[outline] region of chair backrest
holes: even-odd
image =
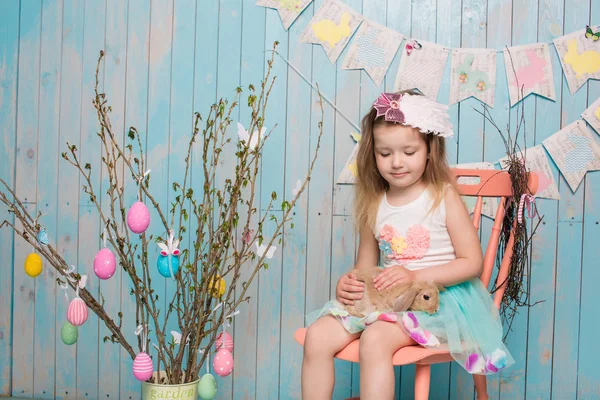
[[[513,194],[512,185],[509,173],[505,171],[491,170],[451,169],[460,195],[478,197],[473,214],[473,222],[475,229],[479,229],[481,218],[483,202],[484,197],[500,197],[499,205],[495,216],[491,234],[484,257],[484,268],[480,278],[483,284],[488,287],[492,275],[506,209],[512,199]],[[505,283],[509,271],[510,261],[513,251],[515,222],[511,228],[509,237],[498,274],[497,282]],[[531,194],[535,194],[538,186],[538,179],[535,173],[529,173],[528,188]],[[503,283],[496,291],[494,295],[494,304],[499,308],[506,287]],[[479,178],[478,182],[473,184],[460,182],[460,178]]]

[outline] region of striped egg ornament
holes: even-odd
[[[84,301],[81,298],[77,297],[70,302],[67,312],[67,319],[71,324],[75,326],[79,326],[83,325],[86,321],[88,317],[88,312],[87,307]]]
[[[153,365],[151,357],[145,352],[140,352],[134,360],[132,369],[134,374],[135,378],[141,381],[146,381],[153,376]]]

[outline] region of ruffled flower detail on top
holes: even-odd
[[[425,227],[421,225],[413,225],[407,231],[406,237],[401,236],[392,226],[386,224],[381,228],[379,236],[379,247],[386,258],[396,261],[401,264],[405,264],[423,258],[430,244],[430,237],[429,230]]]

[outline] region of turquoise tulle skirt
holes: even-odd
[[[446,344],[454,360],[472,374],[493,374],[513,364],[514,360],[502,341],[503,331],[499,315],[488,292],[479,279],[475,279],[450,287],[440,293],[440,306],[438,312],[431,315],[424,312],[414,311],[396,313],[392,312],[376,312],[362,318],[351,316],[345,310],[342,304],[335,300],[327,302],[324,307],[307,315],[307,326],[324,315],[333,315],[339,320],[348,332],[353,333],[361,332],[371,324],[378,320],[400,324],[415,342],[426,348],[436,348]]]

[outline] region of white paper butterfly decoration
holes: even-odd
[[[263,127],[259,133],[255,131],[252,136],[249,146],[253,148],[257,147],[262,139],[264,134],[267,128],[263,126]],[[238,122],[238,136],[240,141],[247,143],[250,138],[250,134],[240,122]]]
[[[296,182],[296,186],[295,187],[292,191],[293,196],[297,196],[299,192],[302,187],[302,183],[300,179],[299,178]]]
[[[262,257],[265,252],[266,251],[266,258],[271,259],[272,259],[274,254],[276,250],[276,246],[273,246],[269,247],[268,251],[265,250],[267,249],[265,245],[263,244],[259,245],[257,241],[256,243],[256,248],[257,246],[256,254],[260,257]]]

